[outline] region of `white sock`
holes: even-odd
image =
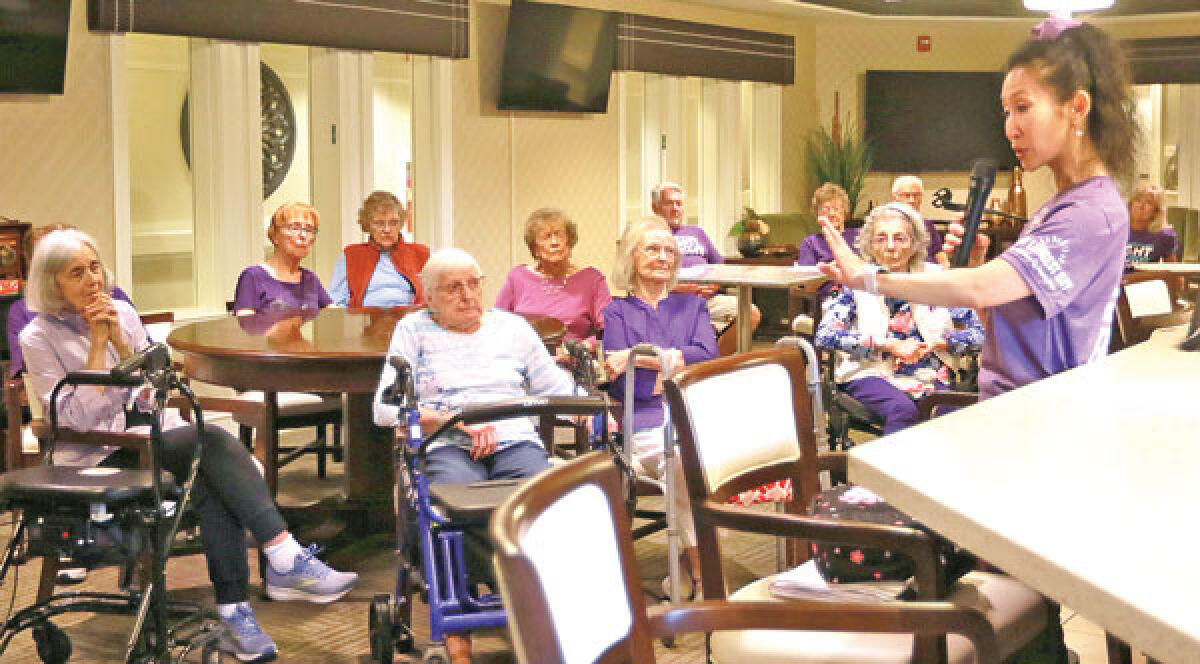
[[[296,555],[302,554],[304,550],[289,532],[284,541],[271,546],[264,547],[263,552],[267,557],[270,565],[276,572],[287,573],[293,571]]]
[[[228,619],[232,617],[238,608],[242,606],[249,608],[248,602],[242,601],[244,602],[239,602],[224,604],[217,604],[216,609],[219,616],[224,619]]]

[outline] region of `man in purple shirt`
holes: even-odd
[[[906,203],[920,214],[923,198],[923,181],[915,175],[902,175],[894,179],[891,192],[893,201]],[[936,254],[942,251],[942,238],[934,223],[927,219],[923,220],[930,239],[927,261],[937,263]]]
[[[667,221],[674,234],[680,256],[680,267],[684,269],[703,264],[724,264],[724,258],[702,228],[684,224],[684,193],[681,186],[672,182],[663,182],[651,191],[651,208],[655,214]],[[678,284],[673,292],[698,295],[706,299],[712,324],[721,332],[718,342],[721,356],[726,356],[736,351],[737,335],[737,298],[733,295],[722,294],[717,284]],[[762,316],[755,306],[751,325],[756,329]]]

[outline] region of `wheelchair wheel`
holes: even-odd
[[[49,622],[45,622],[33,628],[33,636],[39,658],[47,664],[64,664],[69,660],[72,653],[72,646],[68,635],[60,628]]]
[[[449,664],[449,654],[447,648],[442,644],[432,644],[426,648],[421,660],[421,664]]]
[[[369,637],[371,656],[372,661],[382,664],[392,664],[394,652],[393,634],[392,611],[390,596],[386,594],[376,594],[373,599],[369,608]]]

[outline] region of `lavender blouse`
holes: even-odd
[[[562,279],[553,279],[542,275],[526,265],[518,265],[511,270],[496,299],[495,308],[523,315],[540,315],[553,317],[566,323],[566,340],[579,340],[590,337],[604,326],[603,311],[612,298],[603,274],[593,267],[582,269]]]
[[[311,309],[321,309],[331,304],[332,300],[315,273],[301,267],[301,280],[296,283],[283,282],[275,278],[261,264],[245,268],[239,277],[235,292],[234,303],[234,311],[249,309],[257,312]]]

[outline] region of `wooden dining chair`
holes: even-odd
[[[1185,324],[1190,320],[1191,312],[1176,306],[1177,298],[1173,297],[1169,276],[1163,273],[1148,271],[1134,271],[1123,276],[1118,296],[1113,324],[1110,351],[1115,352],[1147,340],[1155,329]]]
[[[817,453],[803,352],[785,349],[739,355],[687,367],[665,382],[664,389],[676,429],[701,557],[701,571],[706,599],[740,602],[778,602],[770,587],[781,575],[762,578],[730,593],[722,561],[719,528],[798,538],[803,542],[821,541],[846,547],[883,549],[913,561],[915,601],[880,600],[887,614],[849,616],[832,626],[810,626],[766,636],[750,630],[720,632],[710,638],[714,661],[831,662],[970,662],[1009,656],[1054,627],[1050,605],[1040,595],[1008,576],[973,571],[949,586],[940,566],[933,537],[917,529],[806,516],[806,509],[819,491],[818,470],[846,472],[845,453]],[[794,486],[788,513],[764,512],[726,504],[729,498],[754,487],[786,479]],[[858,584],[825,585],[812,560],[787,574],[816,582],[809,586],[815,594],[842,598]],[[956,628],[985,620],[989,637],[995,637],[995,652],[980,651],[978,643],[961,637]],[[865,594],[878,594],[881,588],[863,588]],[[920,629],[897,629],[899,623]]]

